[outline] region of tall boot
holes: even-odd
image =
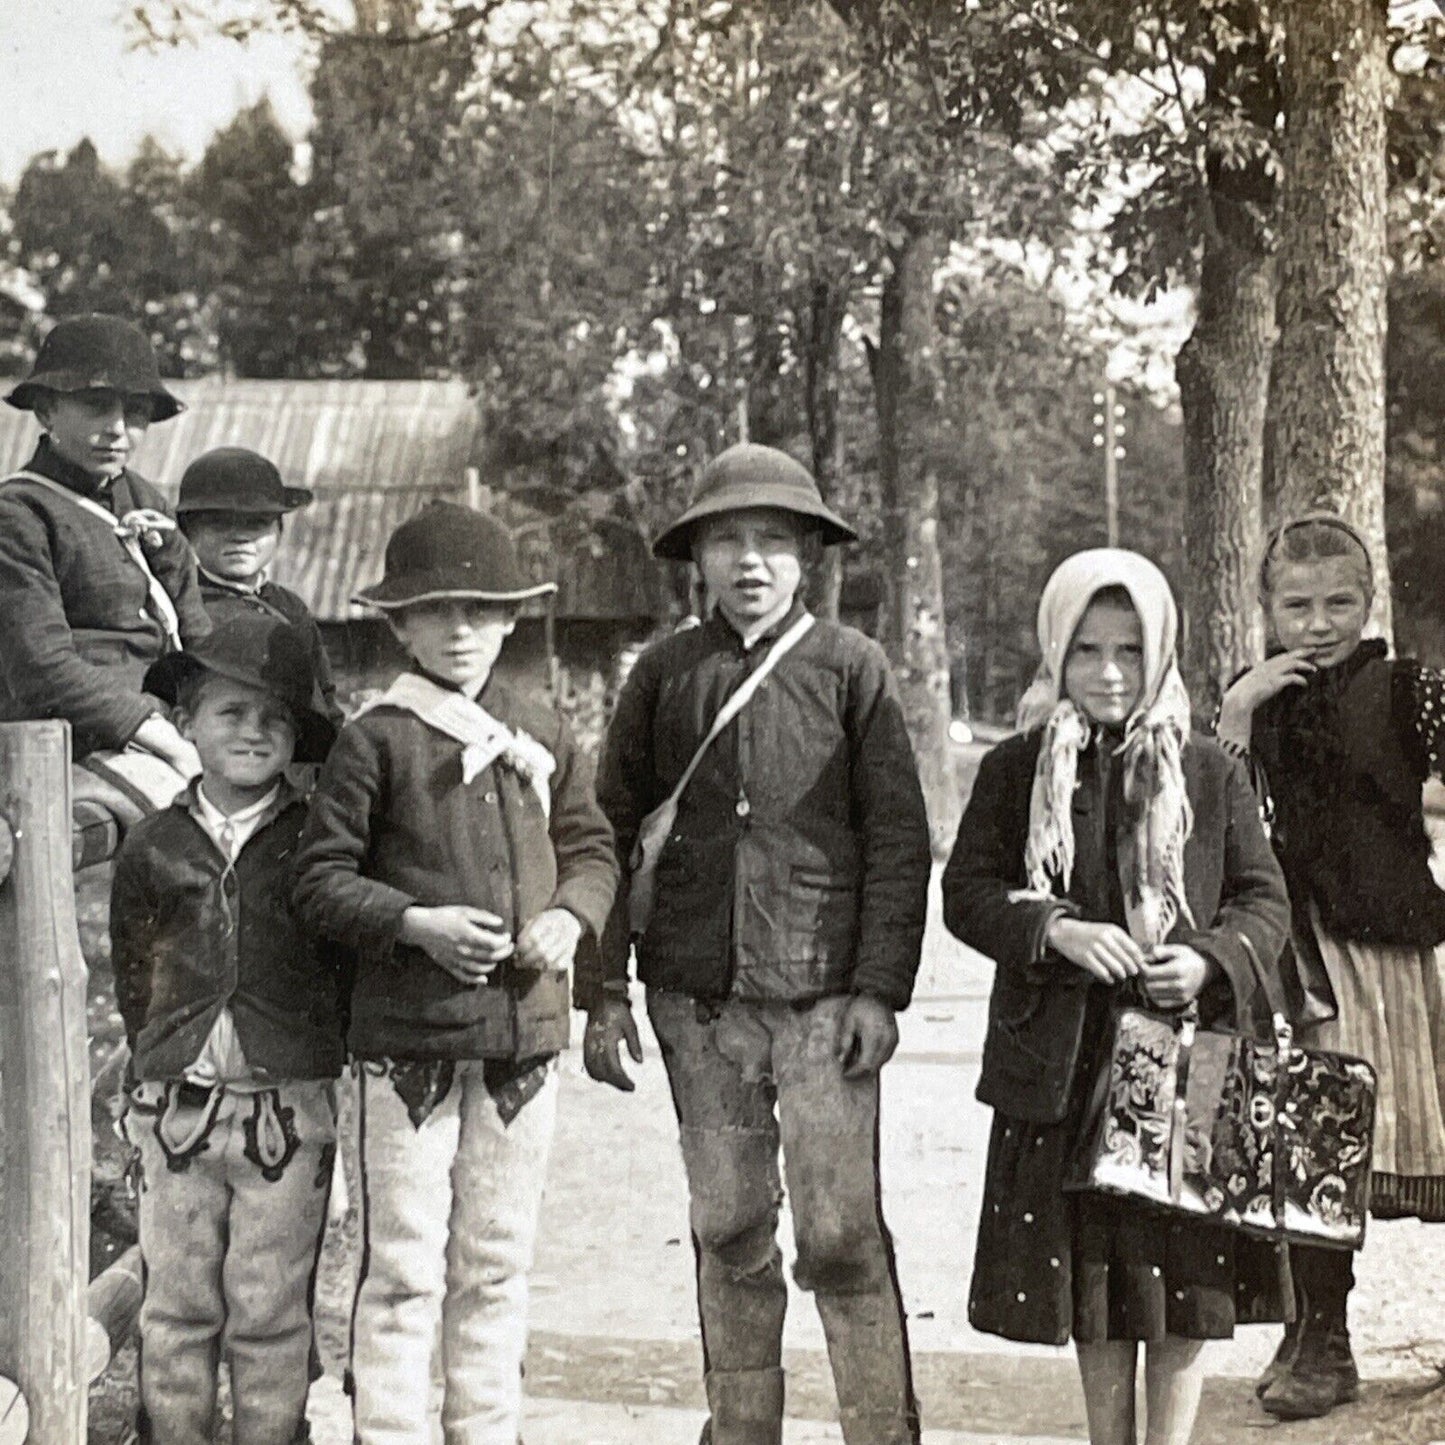
[[[1269,1384],[1261,1398],[1262,1407],[1279,1419],[1307,1419],[1326,1415],[1336,1406],[1359,1398],[1359,1372],[1352,1354],[1347,1323],[1348,1297],[1354,1283],[1352,1255],[1346,1251],[1299,1245],[1291,1249],[1291,1263],[1303,1304],[1296,1351],[1290,1365]]]
[[[701,1445],[781,1445],[784,1407],[784,1372],[778,1368],[738,1371],[709,1371],[704,1378],[710,1414],[701,1437]]]

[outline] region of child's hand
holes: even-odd
[[[1145,965],[1144,953],[1125,930],[1112,923],[1091,922],[1059,915],[1049,926],[1046,939],[1048,945],[1069,961],[1103,983],[1111,985],[1140,974]]]
[[[514,952],[513,941],[501,918],[485,910],[466,905],[447,905],[439,907],[410,906],[403,915],[398,941],[422,949],[437,964],[461,982],[474,985],[482,983],[498,964]]]
[[[566,908],[551,908],[537,915],[523,928],[517,940],[516,962],[519,967],[536,971],[559,970],[570,968],[580,939],[582,926],[579,919]]]
[[[620,999],[607,998],[595,1009],[589,1012],[583,1043],[584,1068],[590,1077],[625,1092],[633,1092],[635,1083],[622,1065],[619,1049],[624,1042],[632,1060],[639,1065],[643,1059],[643,1052],[636,1024],[629,1004]]]
[[[1225,694],[1221,702],[1217,735],[1220,739],[1248,748],[1253,715],[1257,708],[1287,688],[1303,685],[1317,669],[1306,649],[1296,649],[1267,659],[1240,676]]]
[[[1165,944],[1155,948],[1142,976],[1142,988],[1149,1001],[1159,1008],[1178,1009],[1185,1007],[1197,997],[1218,966],[1190,946]]]
[[[843,1066],[843,1077],[852,1079],[875,1075],[895,1052],[899,1039],[894,1010],[878,999],[863,994],[852,998],[840,1016],[835,1043],[835,1055]]]

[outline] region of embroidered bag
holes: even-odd
[[[1116,1012],[1112,1045],[1096,1088],[1094,1106],[1069,1187],[1099,1191],[1277,1240],[1360,1249],[1369,1199],[1376,1075],[1369,1063],[1343,1054],[1295,1045],[1277,981],[1264,970],[1250,941],[1240,934],[1272,1016],[1273,1038],[1267,1042],[1244,1032],[1200,1028],[1195,1004],[1176,1014],[1127,1005]]]
[[[630,858],[630,879],[628,909],[630,932],[635,937],[644,933],[652,915],[655,897],[655,871],[662,851],[672,831],[681,797],[708,748],[750,700],[761,684],[783,657],[812,627],[815,619],[805,612],[775,643],[764,660],[722,704],[708,732],[700,743],[676,785],[665,800],[642,818]]]

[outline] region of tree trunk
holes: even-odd
[[[838,423],[838,357],[846,303],[845,289],[820,278],[810,286],[805,307],[800,307],[799,330],[803,346],[805,398],[813,472],[824,499],[837,509],[841,507],[841,438]],[[825,549],[810,590],[813,608],[818,615],[837,620],[843,580],[843,553],[837,547]]]
[[[1271,354],[1275,343],[1275,279],[1272,258],[1246,249],[1217,232],[1207,240],[1198,292],[1196,326],[1175,361],[1183,418],[1186,483],[1185,552],[1187,569],[1185,671],[1199,717],[1211,717],[1228,680],[1262,656],[1263,628],[1257,601],[1257,567],[1263,544],[1262,464]]]
[[[892,255],[892,268],[882,289],[879,336],[873,370],[879,429],[879,459],[885,550],[880,636],[895,672],[928,803],[936,849],[946,847],[959,812],[948,759],[949,685],[939,538],[938,478],[933,433],[943,409],[943,382],[938,360],[933,288],[937,241],[926,229],[914,229]]]
[[[1386,116],[1391,79],[1384,0],[1282,0],[1278,13],[1286,36],[1283,78],[1286,120],[1279,270],[1279,326],[1274,397],[1272,464],[1280,511],[1286,515],[1321,506],[1336,508],[1363,530],[1374,556],[1377,592],[1375,619],[1387,637],[1390,630],[1390,602],[1384,528],[1386,280]]]

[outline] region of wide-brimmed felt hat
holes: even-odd
[[[221,447],[206,452],[189,464],[182,476],[176,510],[177,514],[204,512],[234,512],[278,516],[309,504],[314,494],[308,489],[285,486],[279,469],[270,460],[255,452],[241,447]]]
[[[161,422],[177,415],[185,405],[163,385],[153,347],[143,331],[127,319],[103,314],[90,314],[60,319],[52,328],[41,345],[30,375],[9,392],[6,402],[20,410],[34,410],[37,398],[47,392],[64,393],[104,389],[131,395],[148,395],[152,401],[152,421]]]
[[[497,602],[520,602],[556,592],[555,582],[531,583],[522,569],[511,533],[502,523],[471,508],[448,502],[434,502],[396,529],[385,548],[383,580],[357,593],[354,601],[383,609],[393,609],[445,598],[465,598]]]
[[[700,520],[726,512],[752,508],[777,508],[802,516],[815,525],[825,546],[858,540],[856,531],[825,504],[813,475],[803,466],[781,450],[757,444],[739,443],[718,454],[703,470],[691,501],[685,512],[653,541],[653,554],[661,559],[690,561],[694,527]]]
[[[274,617],[245,612],[226,621],[184,651],[169,653],[147,669],[143,690],[174,706],[189,679],[204,671],[272,694],[286,705],[295,719],[297,731],[295,761],[305,763],[323,762],[335,737],[335,728],[324,709],[307,640],[294,627]]]

